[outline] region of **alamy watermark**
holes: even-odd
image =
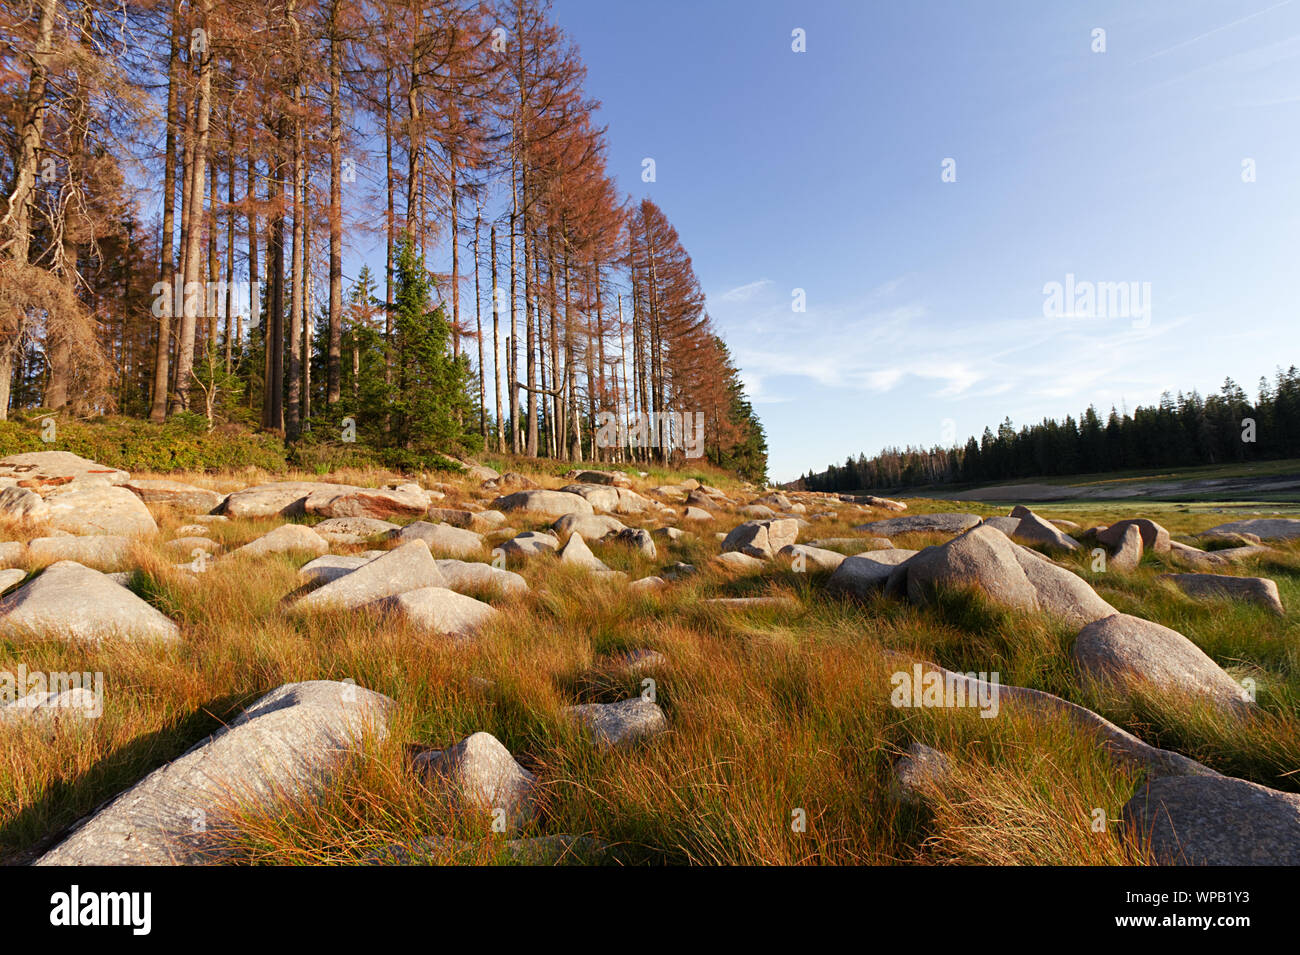
[[[1111,282],[1077,281],[1073,273],[1066,273],[1065,282],[1050,281],[1043,286],[1043,316],[1048,318],[1095,319],[1130,318],[1134,328],[1146,328],[1151,322],[1151,283],[1131,281]]]
[[[1000,676],[998,672],[965,674],[934,670],[927,672],[921,664],[914,664],[912,671],[897,671],[891,675],[892,690],[890,700],[893,706],[901,708],[923,707],[946,708],[979,708],[981,718],[996,718],[999,708]]]
[[[595,440],[597,448],[661,448],[669,452],[681,448],[686,458],[698,458],[704,454],[705,417],[703,412],[641,412],[624,419],[609,410],[596,413],[597,430]]]
[[[41,702],[43,706],[57,705],[69,708],[88,718],[97,718],[103,714],[103,686],[104,678],[102,672],[59,672],[29,671],[25,664],[19,664],[14,671],[0,670],[0,706],[7,705],[37,694],[44,695],[47,699]],[[71,695],[55,704],[55,699],[71,690],[82,690],[87,692]]]

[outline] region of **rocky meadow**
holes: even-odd
[[[1300,519],[1263,516],[1224,521],[1221,508],[1121,505],[1104,525],[1061,504],[1033,509],[764,489],[715,472],[623,469],[501,471],[480,463],[428,474],[134,474],[51,450],[0,459],[3,574],[0,735],[0,853],[7,864],[272,864],[501,863],[620,865],[815,864],[1296,864],[1300,859],[1300,695],[1294,610],[1300,591]]]

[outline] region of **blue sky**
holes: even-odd
[[[1017,423],[1155,401],[1165,389],[1216,390],[1228,374],[1252,392],[1259,376],[1300,358],[1300,1],[1066,3],[1032,2],[718,2],[555,0],[554,17],[579,44],[609,135],[610,166],[625,191],[654,198],[677,227],[768,432],[771,478],[781,481],[884,445],[958,443],[1009,416]],[[1075,282],[1135,283],[1149,289],[1149,316],[1063,318],[1044,314],[1045,284]],[[641,183],[642,158],[656,159],[657,181]],[[806,31],[806,53],[790,50],[794,28]],[[955,160],[956,182],[940,180],[946,158]],[[806,312],[791,310],[796,287],[806,292]],[[1105,29],[1105,52],[1093,52],[1096,28]],[[1242,181],[1245,160],[1253,161],[1255,182]]]

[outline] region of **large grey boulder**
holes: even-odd
[[[73,561],[59,561],[0,602],[0,632],[10,635],[28,634],[95,643],[106,640],[175,642],[180,638],[179,627],[152,606],[105,575]]]
[[[936,587],[977,587],[996,602],[1019,609],[1043,610],[1078,626],[1114,612],[1114,608],[1101,599],[1081,578],[1028,548],[1015,544],[993,527],[979,525],[943,545],[927,548],[897,568],[896,573],[906,574],[900,581],[912,601],[925,604]]]
[[[586,704],[564,708],[564,714],[589,732],[598,745],[608,748],[627,744],[639,739],[651,737],[667,729],[666,716],[657,704],[642,697],[636,697],[631,699],[609,704]]]
[[[422,753],[415,758],[414,767],[427,781],[443,791],[460,807],[495,814],[500,811],[508,831],[524,826],[533,819],[536,811],[534,796],[536,785],[535,777],[516,762],[504,745],[488,732],[476,732],[447,750]]]
[[[131,477],[127,472],[106,466],[66,451],[44,451],[16,454],[0,459],[0,486],[22,486],[43,494],[48,488],[79,483],[117,485],[125,483]]]
[[[250,542],[231,552],[230,556],[259,557],[282,553],[305,552],[322,555],[330,550],[330,543],[313,529],[304,525],[294,524],[285,524]]]
[[[1300,519],[1282,518],[1259,518],[1234,521],[1215,526],[1204,532],[1200,536],[1214,536],[1218,533],[1252,534],[1263,540],[1288,540],[1300,537]]]
[[[1045,546],[1051,549],[1066,551],[1074,551],[1079,549],[1079,543],[1064,533],[1053,524],[1043,519],[1026,507],[1018,505],[1011,511],[1011,517],[1020,519],[1014,533],[1015,537],[1028,542]]]
[[[1205,697],[1227,710],[1241,712],[1250,708],[1242,688],[1191,640],[1174,630],[1138,617],[1117,613],[1089,624],[1080,631],[1071,652],[1075,667],[1082,676],[1122,691],[1134,684],[1148,683],[1158,689]]]
[[[181,509],[194,514],[208,514],[217,508],[226,497],[221,493],[181,482],[162,479],[132,479],[121,485],[136,495],[147,505],[158,505]]]
[[[354,489],[346,485],[290,481],[262,484],[235,491],[227,497],[222,512],[232,518],[256,518],[276,516],[294,517],[306,515],[305,502],[313,493],[341,493]]]
[[[79,825],[68,838],[38,860],[36,865],[169,865],[217,862],[227,853],[221,842],[221,831],[231,806],[272,811],[283,800],[317,796],[325,789],[350,754],[358,750],[367,732],[383,739],[393,703],[389,698],[345,682],[314,681],[284,685],[262,697],[234,720],[172,762],[157,769]]]
[[[430,495],[417,484],[404,484],[377,489],[373,488],[324,486],[308,495],[302,504],[306,514],[329,517],[363,517],[382,520],[394,517],[424,516],[432,502]]]
[[[799,526],[795,519],[785,519],[748,521],[738,525],[727,534],[722,543],[721,552],[738,552],[763,560],[771,560],[784,547],[797,542]]]
[[[906,549],[874,550],[873,551],[845,558],[838,566],[827,582],[827,592],[845,594],[862,598],[882,589],[895,568],[919,552]]]
[[[613,541],[632,548],[651,560],[657,559],[657,548],[650,533],[642,528],[625,528],[614,536]]]
[[[585,470],[573,473],[574,478],[578,483],[593,484],[599,484],[632,488],[632,478],[624,472],[616,471]]]
[[[84,486],[75,483],[49,491],[45,497],[46,509],[43,520],[53,528],[80,535],[100,534],[126,536],[149,535],[156,533],[158,529],[154,518],[140,498],[124,488],[113,486]]]
[[[1128,527],[1136,527],[1140,533],[1143,548],[1151,550],[1156,553],[1167,553],[1170,548],[1170,536],[1168,531],[1156,522],[1143,518],[1121,520],[1097,532],[1096,537],[1099,542],[1108,546],[1114,547],[1119,545]]]
[[[1098,595],[1086,581],[1071,571],[1054,563],[1031,549],[1016,545],[1016,557],[1035,591],[1039,607],[1075,626],[1080,627],[1116,613],[1116,609]]]
[[[381,598],[369,604],[370,608],[396,615],[418,629],[430,634],[448,636],[461,641],[471,638],[479,628],[499,614],[491,605],[442,586],[428,586]]]
[[[1137,525],[1130,523],[1125,528],[1107,562],[1108,569],[1125,573],[1130,573],[1136,570],[1140,564],[1144,547],[1140,529]]]
[[[568,541],[560,552],[560,560],[563,564],[585,570],[603,571],[610,569],[592,553],[581,534],[575,532],[569,536]]]
[[[907,593],[912,602],[925,603],[937,587],[957,588],[971,586],[977,587],[997,602],[1017,608],[1031,610],[1038,609],[1037,593],[1022,567],[1014,544],[994,528],[976,526],[943,545],[925,549],[907,562]]]
[[[853,530],[869,534],[889,537],[909,533],[933,533],[960,534],[980,524],[982,519],[978,515],[959,513],[935,513],[905,516],[876,521],[857,526]]]
[[[478,533],[446,524],[435,524],[423,521],[417,521],[392,533],[392,538],[405,542],[422,539],[433,553],[462,557],[481,555],[484,549],[484,540]]]
[[[804,544],[790,544],[781,548],[777,556],[791,563],[797,572],[824,571],[834,571],[846,559],[844,555],[837,552]]]
[[[452,559],[440,559],[435,561],[449,588],[458,592],[469,590],[492,590],[502,594],[525,594],[530,589],[524,577],[516,573],[481,562],[469,562]]]
[[[581,534],[586,540],[599,540],[627,529],[625,525],[615,517],[606,515],[565,514],[552,523],[551,529],[562,538],[574,533]]]
[[[559,540],[548,533],[528,531],[518,534],[499,545],[499,550],[507,556],[528,557],[555,552],[559,546]]]
[[[127,563],[131,555],[132,543],[128,537],[110,535],[98,535],[82,537],[69,536],[36,538],[28,543],[27,557],[34,565],[50,564],[60,561],[69,560],[100,568],[115,568]]]
[[[535,489],[520,491],[497,498],[491,504],[492,508],[508,513],[519,512],[526,515],[557,518],[570,513],[594,515],[593,505],[579,495],[556,490]]]
[[[1014,537],[1019,528],[1021,522],[1019,517],[1001,516],[988,517],[983,519],[982,524],[988,526],[995,528],[1009,537]]]
[[[1142,785],[1121,812],[1127,836],[1148,840],[1154,856],[1162,864],[1254,866],[1265,865],[1300,866],[1300,795],[1276,791],[1245,780],[1225,777],[1188,776],[1155,778]]]
[[[315,611],[323,609],[353,609],[383,598],[426,587],[445,587],[446,583],[426,543],[420,539],[400,546],[368,562],[350,573],[333,580],[293,602],[290,608],[293,612]]]
[[[1211,574],[1162,574],[1161,579],[1168,580],[1189,596],[1236,599],[1259,604],[1279,615],[1285,614],[1276,582],[1268,578],[1256,577],[1240,577]]]
[[[313,526],[314,531],[332,544],[361,544],[379,537],[385,537],[396,532],[401,528],[390,522],[368,517],[337,517],[325,520]]]

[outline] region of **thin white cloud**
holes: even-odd
[[[1278,8],[1290,5],[1294,0],[1281,0],[1271,6],[1217,27],[1141,58],[1136,62],[1144,62],[1158,58],[1198,42],[1211,36],[1262,16]]]
[[[770,279],[762,279],[733,288],[718,297],[721,302],[743,302],[751,300],[754,296],[765,288],[773,284]]]

